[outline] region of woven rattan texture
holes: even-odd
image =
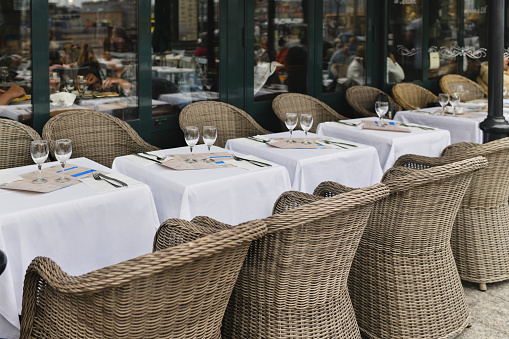
[[[196,102],[186,106],[181,112],[179,118],[180,128],[184,131],[186,126],[198,126],[202,132],[203,126],[217,126],[217,138],[215,145],[220,147],[224,147],[228,139],[244,137],[272,133],[260,126],[254,119],[241,109],[226,103],[211,101]]]
[[[412,155],[406,155],[397,160],[395,165],[419,168],[441,165],[475,156],[483,156],[487,158],[489,163],[487,168],[475,173],[457,215],[451,239],[452,247],[458,270],[462,279],[478,283],[487,283],[501,281],[509,279],[509,208],[508,204],[509,194],[509,138],[504,138],[480,145],[473,143],[458,143],[447,147],[440,158],[430,158]]]
[[[71,139],[73,144],[72,157],[86,157],[107,167],[111,167],[114,159],[117,157],[139,152],[157,150],[158,148],[147,143],[138,135],[134,129],[125,122],[117,118],[107,114],[90,110],[75,110],[62,113],[50,118],[43,128],[43,138],[49,141],[50,147],[50,154],[53,154],[55,140],[66,138]]]
[[[395,112],[400,111],[401,107],[388,95],[382,91],[376,88],[368,86],[355,86],[347,89],[346,94],[346,99],[349,104],[360,116],[365,117],[377,117],[375,110],[375,103],[377,98],[379,94],[385,94],[389,97],[389,102],[393,104]]]
[[[410,83],[400,83],[393,86],[392,92],[394,99],[403,109],[407,110],[411,110],[428,107],[428,105],[434,103],[438,103],[438,97],[428,90],[420,86]]]
[[[80,276],[69,276],[55,263],[47,258],[37,257],[28,268],[24,287],[21,338],[220,338],[221,321],[231,292],[251,241],[259,238],[266,233],[266,225],[258,220],[235,227],[219,231],[180,245],[152,253]],[[171,232],[176,228],[185,229],[186,225],[196,229],[192,232],[197,237],[196,228],[191,223],[183,220],[170,219],[164,223],[165,227],[157,235],[172,238],[164,232]],[[156,239],[154,243],[162,243]]]
[[[374,202],[389,194],[387,188],[381,184],[357,190],[329,199],[321,198],[298,192],[286,192],[276,202],[274,215],[262,220],[268,225],[268,235],[252,243],[229,302],[223,323],[222,338],[361,338],[347,291],[347,279],[350,266],[361,235]]]
[[[462,85],[463,89],[461,101],[467,101],[479,99],[485,96],[483,88],[475,82],[463,76],[455,74],[449,74],[441,77],[439,84],[442,92],[452,95],[456,92],[457,85]]]
[[[406,169],[386,172],[383,181],[391,190],[390,196],[376,203],[361,240],[353,262],[348,283],[348,287],[360,329],[370,338],[446,338],[458,334],[469,324],[470,316],[460,279],[456,268],[449,241],[455,216],[474,171],[486,166],[486,159],[479,157],[473,159],[424,170]],[[320,185],[315,194],[330,195],[346,190],[344,186],[331,182]]]
[[[34,164],[30,154],[30,142],[33,140],[40,140],[41,138],[37,132],[30,127],[19,122],[8,119],[0,119],[0,169],[3,169]]]
[[[307,95],[295,93],[285,93],[277,96],[272,103],[272,107],[276,115],[281,121],[284,127],[285,115],[287,112],[291,112],[299,114],[305,113],[309,114],[313,114],[313,125],[309,132],[316,132],[317,124],[328,121],[338,121],[346,118],[338,113],[326,104],[315,98]]]
[[[481,87],[485,96],[488,96],[488,85],[483,81],[481,76],[477,76],[476,81]]]

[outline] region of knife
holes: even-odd
[[[115,178],[107,176],[99,172],[98,175],[103,178],[105,179],[114,181],[121,185],[125,187],[129,186],[124,182]]]
[[[141,155],[137,153],[133,153],[133,155],[135,155],[139,157],[143,158],[147,160],[150,160],[156,162],[160,164],[162,164],[162,162],[158,160],[154,159],[144,156]]]

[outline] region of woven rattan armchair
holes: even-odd
[[[346,94],[346,99],[349,104],[360,116],[365,117],[377,117],[375,110],[375,104],[376,100],[380,94],[386,94],[389,99],[389,102],[393,105],[395,112],[400,111],[401,107],[388,95],[382,91],[376,88],[368,86],[354,86],[347,89]]]
[[[486,283],[496,282],[509,279],[509,208],[508,204],[509,192],[509,138],[503,138],[482,145],[473,143],[459,143],[446,147],[441,157],[435,158],[412,155],[404,155],[396,161],[395,166],[403,166],[415,168],[423,168],[440,165],[476,156],[487,157],[489,164],[487,168],[475,173],[469,188],[458,212],[452,234],[451,243],[453,252],[460,276],[463,280],[478,283],[481,290],[486,290]]]
[[[449,338],[460,333],[470,322],[470,315],[450,245],[450,237],[455,216],[475,170],[486,167],[487,161],[482,156],[426,170],[417,170],[403,167],[389,169],[382,180],[391,190],[390,196],[376,203],[356,253],[348,282],[348,287],[359,326],[362,332],[371,338]],[[315,195],[328,196],[343,192],[348,188],[336,183],[326,182],[316,188]]]
[[[261,239],[252,243],[229,302],[223,322],[222,334],[224,339],[235,338],[243,339],[258,338],[361,338],[346,286],[349,269],[361,235],[374,202],[387,195],[388,191],[381,183],[371,187],[357,190],[331,199],[324,199],[303,193],[295,192],[284,193],[276,202],[274,215],[262,220],[267,224],[268,234]]]
[[[477,76],[476,80],[477,82],[481,87],[485,96],[488,96],[488,85],[483,81],[481,76]]]
[[[40,140],[41,138],[37,132],[30,127],[19,122],[3,118],[0,121],[0,169],[3,169],[28,165],[33,164],[33,161],[30,154],[30,144],[32,140]]]
[[[449,74],[443,76],[440,80],[439,84],[442,91],[447,94],[452,95],[457,91],[457,86],[461,85],[463,88],[461,99],[464,102],[484,98],[485,96],[483,88],[475,82],[463,76],[455,74]]]
[[[79,276],[68,276],[58,265],[48,258],[38,257],[32,261],[25,276],[21,328],[21,338],[201,338],[205,339],[220,338],[221,321],[231,292],[251,241],[259,238],[265,234],[267,228],[263,222],[255,221],[224,230],[217,226],[209,235],[198,237],[205,227],[181,220],[169,219],[161,227],[154,242],[156,248],[162,248],[170,244],[183,244],[145,255]],[[186,229],[183,235],[172,233],[180,229]],[[192,242],[183,242],[194,237]],[[172,238],[170,242],[163,240]]]
[[[285,114],[288,112],[292,112],[300,114],[303,113],[308,113],[313,114],[313,125],[309,132],[316,132],[317,124],[328,121],[336,121],[344,119],[348,119],[338,113],[322,101],[308,95],[295,93],[285,93],[277,96],[272,103],[272,107],[276,115],[281,121],[284,126]]]
[[[91,110],[73,110],[62,113],[50,118],[43,128],[42,134],[44,139],[49,141],[50,147],[50,154],[54,154],[54,144],[55,140],[64,138],[71,139],[73,144],[72,157],[86,157],[105,166],[110,167],[116,157],[146,151],[158,150],[158,148],[144,141],[130,125],[123,121],[117,118],[107,114]]]
[[[410,83],[399,83],[394,85],[392,89],[392,93],[395,101],[405,110],[413,110],[421,108],[426,108],[430,104],[434,103],[438,104],[438,97],[428,90],[420,86]]]
[[[201,132],[203,126],[217,126],[217,138],[215,145],[220,147],[224,147],[229,139],[272,133],[263,128],[250,116],[244,111],[227,103],[212,101],[199,101],[186,106],[181,112],[179,118],[180,128],[184,131],[186,126],[198,126]]]

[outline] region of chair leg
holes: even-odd
[[[486,283],[479,283],[479,290],[483,292],[485,292],[487,290],[487,286]]]

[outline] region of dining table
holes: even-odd
[[[114,158],[112,169],[147,184],[151,188],[160,221],[174,218],[189,220],[196,216],[207,216],[228,224],[235,225],[242,222],[266,217],[272,214],[273,206],[276,200],[282,193],[291,189],[290,179],[286,168],[275,163],[262,161],[270,166],[257,166],[245,161],[234,161],[230,154],[223,148],[211,146],[211,155],[218,165],[213,168],[180,170],[169,168],[155,161],[157,156],[164,159],[173,155],[190,154],[190,147],[180,147],[155,151],[148,154],[131,155]],[[196,156],[209,154],[206,145],[201,144],[193,147],[193,154]],[[238,154],[244,158],[245,154]],[[141,158],[146,157],[153,160]]]
[[[432,157],[436,157],[440,155],[443,149],[451,143],[450,131],[438,128],[432,128],[415,124],[409,124],[405,126],[398,126],[400,131],[396,131],[388,129],[384,130],[370,129],[365,128],[365,121],[379,122],[379,118],[373,117],[366,117],[360,118],[320,123],[317,128],[317,135],[339,138],[368,145],[375,147],[378,153],[380,164],[384,172],[393,166],[396,160],[401,156],[405,154],[414,154]],[[390,125],[396,122],[384,119],[385,123]]]
[[[159,220],[150,188],[145,184],[125,176],[86,158],[69,159],[65,169],[83,171],[75,175],[82,180],[70,186],[44,193],[1,187],[0,192],[0,249],[6,253],[8,261],[6,269],[0,276],[0,338],[19,338],[20,323],[19,318],[22,308],[23,283],[26,269],[35,257],[42,256],[51,258],[69,275],[79,275],[152,252],[153,237],[159,225]],[[37,170],[36,164],[15,168],[0,170],[0,183],[20,182],[18,176]],[[98,172],[120,179],[128,186],[117,188],[102,180],[94,180],[91,175]],[[61,168],[58,162],[43,163],[43,171],[56,171]],[[29,185],[34,185],[29,180],[25,182]]]
[[[227,150],[256,156],[286,167],[290,176],[292,189],[312,194],[317,185],[324,181],[334,181],[344,185],[357,188],[369,186],[379,182],[383,174],[376,149],[371,146],[355,142],[351,142],[335,148],[323,147],[310,149],[298,147],[291,149],[273,147],[269,143],[256,141],[248,138],[237,138],[228,140],[225,147]],[[290,135],[288,131],[260,136],[256,139],[262,138],[266,140],[288,139]],[[293,136],[298,139],[306,137],[304,131],[298,130],[293,132]],[[307,138],[317,140],[321,137],[314,133],[308,133]],[[342,142],[341,138],[332,141]]]

